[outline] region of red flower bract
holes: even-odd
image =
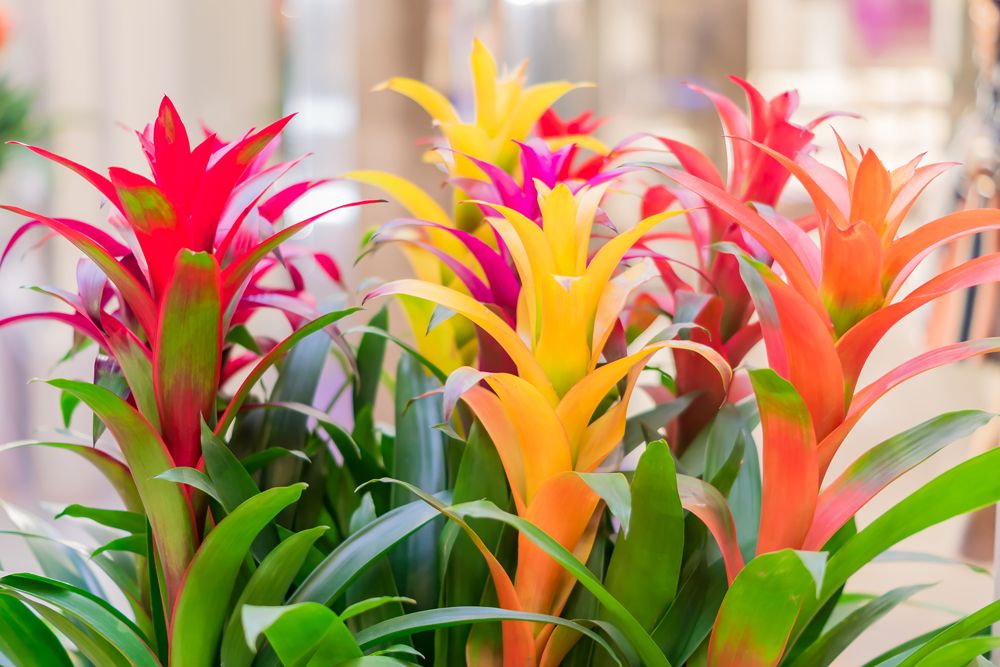
[[[299,182],[271,193],[272,187],[297,161],[265,165],[291,115],[227,144],[211,132],[195,146],[171,101],[164,97],[156,121],[137,134],[152,175],[148,177],[114,166],[105,176],[71,160],[34,146],[27,148],[70,169],[92,184],[111,204],[110,220],[121,240],[85,222],[45,216],[10,206],[4,208],[34,218],[16,231],[2,256],[32,227],[44,226],[75,244],[100,271],[84,270],[79,295],[48,290],[73,308],[75,313],[37,313],[0,320],[0,326],[32,318],[48,318],[68,322],[78,333],[91,338],[119,363],[131,389],[131,400],[150,423],[159,429],[176,465],[196,465],[200,450],[200,419],[215,424],[215,405],[221,381],[253,359],[230,357],[226,334],[260,308],[278,308],[294,328],[315,317],[313,299],[307,294],[295,260],[308,255],[335,281],[340,275],[331,257],[310,251],[287,252],[283,258],[274,254],[279,246],[325,213],[275,231],[274,224],[289,206],[319,182]],[[283,288],[264,283],[263,278],[280,266],[287,268],[292,286]],[[267,343],[260,341],[251,357],[267,351]]]

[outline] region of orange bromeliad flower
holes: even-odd
[[[467,367],[452,373],[444,390],[447,411],[461,398],[467,403],[493,440],[504,466],[518,514],[537,525],[580,558],[586,559],[595,538],[598,497],[576,473],[596,470],[623,437],[628,401],[640,371],[655,352],[668,347],[697,351],[710,361],[727,385],[732,373],[722,358],[710,348],[689,341],[669,340],[655,342],[611,360],[605,346],[633,289],[653,274],[648,259],[618,271],[623,257],[642,235],[676,212],[652,216],[612,238],[591,255],[592,227],[603,187],[583,188],[575,194],[563,183],[550,190],[537,182],[542,227],[513,209],[494,204],[497,215],[486,218],[511,253],[522,285],[514,326],[464,292],[420,280],[399,280],[375,290],[369,297],[397,294],[428,300],[463,316],[493,338],[511,358],[517,373],[486,373]],[[500,602],[534,612],[559,614],[574,583],[557,563],[525,537],[520,537],[514,587],[517,599]],[[510,632],[532,632],[530,626],[517,624],[505,629],[505,661],[513,647],[530,645],[552,665],[573,645],[546,648],[552,628],[537,628],[532,642],[510,642]]]
[[[850,471],[820,492],[823,479],[837,450],[857,422],[878,399],[897,384],[934,367],[999,349],[998,339],[971,341],[936,349],[905,362],[860,390],[857,381],[872,350],[894,324],[916,309],[949,292],[1000,279],[1000,253],[979,257],[934,277],[901,297],[902,287],[923,259],[939,246],[962,236],[1000,227],[1000,212],[991,209],[959,211],[900,234],[901,224],[922,190],[950,164],[919,165],[920,157],[889,171],[871,149],[855,155],[839,142],[845,171],[842,175],[804,155],[794,161],[761,144],[755,144],[800,180],[812,199],[818,218],[818,245],[802,230],[761,214],[714,185],[689,174],[671,170],[669,176],[730,216],[773,257],[780,273],[740,253],[741,272],[754,302],[771,366],[780,378],[753,376],[764,429],[763,498],[758,553],[785,548],[820,549],[853,514],[899,474],[857,480]]]

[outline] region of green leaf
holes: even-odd
[[[89,507],[77,504],[73,504],[66,507],[63,511],[56,515],[56,519],[65,516],[88,519],[105,526],[131,533],[145,533],[147,523],[145,515],[129,511],[104,509]]]
[[[738,575],[724,598],[715,623],[709,648],[708,666],[721,667],[738,664],[744,667],[771,667],[778,664],[787,646],[796,621],[805,604],[814,597],[823,580],[816,576],[820,563],[825,563],[826,554],[801,552],[787,549],[764,554],[750,561]]]
[[[223,508],[228,514],[241,504],[259,493],[258,487],[247,471],[233,453],[211,430],[206,423],[202,422],[201,427],[202,448],[205,470],[211,481]]]
[[[396,378],[395,409],[396,440],[391,468],[393,476],[431,494],[438,492],[446,486],[445,455],[446,435],[432,427],[440,422],[443,412],[441,395],[434,395],[417,398],[441,386],[410,357],[404,354],[398,361]],[[438,542],[441,528],[439,523],[433,523],[416,532],[390,553],[390,558],[399,588],[413,596],[422,609],[432,605],[438,598]],[[399,507],[415,498],[403,486],[394,486],[390,492],[390,506]]]
[[[799,667],[824,667],[832,663],[855,639],[898,605],[920,591],[926,589],[930,585],[912,585],[891,590],[852,612],[834,626],[825,632],[790,664]]]
[[[114,457],[95,447],[71,443],[44,441],[25,440],[9,443],[0,447],[0,453],[26,447],[37,446],[67,451],[80,457],[95,467],[109,482],[115,490],[126,508],[135,512],[142,512],[143,507],[135,484],[127,466]]]
[[[1000,637],[986,637],[973,637],[952,642],[938,648],[917,663],[915,667],[954,667],[960,665],[965,665],[995,648],[1000,647]]]
[[[120,551],[132,553],[143,557],[147,557],[147,538],[144,532],[141,534],[135,534],[116,539],[109,542],[94,550],[91,554],[92,557],[108,552]]]
[[[354,638],[339,616],[329,608],[315,602],[307,602],[293,605],[272,607],[246,606],[242,611],[246,639],[248,646],[255,646],[260,636],[265,635],[283,665],[317,667],[335,665],[353,658],[360,658],[363,654]]]
[[[214,430],[218,435],[226,432],[246,400],[253,388],[267,370],[284,358],[300,341],[311,334],[321,331],[340,319],[356,311],[356,307],[325,314],[303,325],[268,351],[253,368],[232,397]],[[283,375],[281,377],[289,377],[294,374]]]
[[[848,540],[830,558],[821,596],[811,607],[811,611],[817,608],[863,566],[900,541],[926,528],[961,514],[967,513],[1000,501],[1000,476],[991,473],[1000,465],[1000,449],[992,449],[948,470],[902,500]],[[800,622],[803,627],[812,613],[803,616]]]
[[[460,607],[449,607],[419,611],[383,621],[357,632],[356,640],[363,649],[367,649],[410,636],[417,633],[441,628],[478,623],[497,622],[512,620],[530,621],[567,627],[591,639],[614,657],[614,651],[601,636],[579,623],[551,615],[514,611],[493,607],[464,606]]]
[[[269,402],[293,402],[312,405],[315,397],[325,363],[330,354],[330,339],[324,331],[317,331],[297,341],[278,367],[278,378],[268,398]],[[292,449],[304,450],[307,446],[308,439],[307,416],[292,411],[277,410],[265,412],[260,447],[282,446]],[[299,460],[287,458],[267,469],[262,477],[264,486],[285,485],[302,479],[302,464]],[[284,524],[291,525],[290,519]],[[304,500],[298,507],[304,506]]]
[[[358,373],[354,388],[354,407],[356,413],[361,406],[374,405],[381,378],[383,363],[387,341],[385,336],[366,333],[361,339],[358,347],[357,356]],[[389,314],[387,306],[383,306],[369,321],[368,327],[386,332],[388,326]]]
[[[950,643],[972,636],[1000,620],[1000,600],[990,603],[969,615],[937,631],[932,632],[925,642],[911,651],[903,653],[898,656],[883,663],[887,667],[913,667],[936,650]]]
[[[159,667],[159,663],[139,629],[126,617],[108,603],[81,589],[47,578],[29,574],[13,574],[0,578],[0,590],[7,588],[22,594],[21,598],[38,611],[40,606],[48,605],[71,617],[78,623],[82,624],[98,635],[136,667]]]
[[[0,508],[23,533],[29,548],[45,575],[52,578],[86,590],[91,593],[104,597],[104,593],[86,556],[82,557],[73,547],[65,543],[61,536],[42,520],[8,503],[0,501]]]
[[[712,563],[706,558],[703,545],[688,552],[687,562],[675,600],[654,631],[653,637],[673,662],[679,665],[685,665],[709,634],[727,589],[727,577],[721,560],[717,558]],[[696,540],[705,544],[705,528],[692,515],[686,522],[685,547],[692,549]]]
[[[0,594],[0,654],[14,661],[18,667],[72,667],[72,663],[68,655],[51,629],[23,603],[11,595]]]
[[[635,649],[646,667],[669,667],[669,662],[643,627],[636,619],[573,554],[534,524],[522,518],[499,509],[492,503],[484,501],[474,501],[447,507],[447,512],[463,518],[467,517],[494,520],[511,526],[549,555],[598,599],[606,611]],[[413,492],[430,503],[435,501],[418,489],[405,485]],[[402,482],[386,478],[380,481],[406,485]]]
[[[242,608],[247,605],[267,606],[280,604],[293,580],[302,567],[310,550],[317,539],[327,531],[327,527],[319,526],[290,536],[279,544],[267,556],[250,578],[236,602],[224,632],[220,654],[224,665],[228,667],[249,667],[253,660],[254,652],[247,646],[242,618]]]
[[[245,501],[217,525],[205,539],[191,565],[175,607],[171,629],[171,664],[195,667],[202,665],[208,667],[214,663],[218,641],[223,629],[233,589],[243,561],[253,541],[261,531],[281,510],[295,502],[301,495],[305,485],[298,485],[269,489]]]
[[[623,441],[625,451],[629,452],[642,443],[654,440],[658,437],[659,430],[686,410],[696,398],[694,394],[683,395],[668,402],[659,404],[647,411],[629,417],[626,421],[626,428]]]
[[[676,472],[672,455],[665,441],[660,440],[648,444],[638,463],[630,488],[631,509],[627,532],[619,538],[609,564],[605,582],[608,592],[627,608],[646,630],[651,630],[670,605],[676,595],[684,546],[684,514],[678,493]]]
[[[221,505],[222,503],[218,492],[211,480],[205,473],[194,468],[186,467],[179,467],[177,468],[172,468],[156,476],[156,479],[163,480],[179,484],[184,484],[200,491],[204,493],[213,499]]]
[[[442,566],[444,570],[441,595],[437,606],[469,606],[481,603],[490,576],[487,564],[469,537],[455,523],[449,523],[442,529]],[[457,503],[485,498],[506,509],[510,502],[506,476],[499,456],[487,433],[478,422],[474,422],[464,447],[453,487],[453,502]],[[436,651],[451,656],[464,656],[470,628],[464,625],[440,630],[435,639]],[[504,526],[491,521],[472,520],[468,523],[488,547],[495,550],[499,547]]]
[[[705,450],[705,463],[704,478],[724,495],[728,495],[736,478],[743,455],[743,443],[741,439],[746,423],[744,416],[737,406],[728,404],[721,408],[709,427]]]
[[[397,337],[383,330],[374,327],[366,326],[360,326],[349,329],[348,333],[359,332],[383,338],[393,342],[405,352],[412,357],[437,378],[439,382],[443,384],[447,379],[448,376],[432,362],[413,347]]]
[[[33,608],[38,615],[73,646],[76,653],[86,659],[90,664],[111,667],[133,667],[133,663],[124,655],[109,641],[104,637],[94,632],[70,616],[66,616],[49,607],[42,604],[36,604]]]
[[[238,345],[258,355],[264,354],[246,325],[241,324],[234,327],[230,328],[225,337],[225,342]]]
[[[60,409],[64,427],[68,429],[71,427],[72,417],[76,409],[80,404],[80,400],[76,397],[65,392],[60,394]]]
[[[289,599],[294,603],[310,601],[329,604],[338,598],[361,571],[396,544],[430,521],[438,517],[437,511],[419,500],[388,512],[349,536],[314,569]]]
[[[415,604],[415,600],[411,598],[402,596],[380,596],[359,601],[346,608],[339,616],[344,620],[387,604],[403,603],[408,604]]]
[[[51,385],[77,396],[102,420],[115,438],[127,463],[154,533],[162,567],[167,583],[168,602],[175,599],[188,564],[194,554],[195,534],[190,506],[182,490],[172,483],[155,477],[173,467],[172,459],[159,435],[144,418],[125,402],[108,390],[81,382],[59,379],[48,381]]]

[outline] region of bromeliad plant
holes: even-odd
[[[474,43],[475,120],[466,123],[445,96],[414,80],[393,78],[383,86],[413,98],[433,117],[441,134],[429,156],[452,190],[449,210],[405,179],[378,171],[347,174],[398,199],[411,216],[382,225],[365,250],[400,245],[417,274],[373,289],[368,304],[393,296],[403,305],[415,346],[391,333],[386,305],[361,325],[340,329],[354,308],[324,314],[306,287],[304,268],[313,265],[340,282],[330,256],[287,244],[316,218],[285,224],[287,207],[317,183],[276,184],[297,161],[267,164],[287,118],[228,144],[210,134],[194,146],[169,99],[140,138],[152,177],[112,167],[106,176],[39,148],[31,149],[79,173],[107,199],[111,228],[12,209],[27,216],[3,256],[32,228],[46,227],[83,251],[76,292],[37,287],[70,308],[10,317],[0,325],[48,318],[75,330],[70,356],[95,351],[93,383],[58,379],[67,429],[78,402],[97,417],[90,437],[7,445],[43,445],[76,453],[105,473],[124,509],[68,506],[59,521],[78,521],[94,543],[65,542],[44,520],[4,505],[42,572],[0,575],[0,659],[16,665],[709,665],[829,665],[870,625],[926,587],[918,583],[875,596],[844,593],[850,577],[901,542],[925,527],[1000,501],[996,450],[946,471],[863,528],[853,517],[890,482],[993,417],[971,410],[941,414],[871,447],[835,477],[830,465],[859,420],[892,387],[926,370],[1000,348],[1000,340],[973,341],[925,352],[860,388],[859,379],[873,348],[900,319],[942,294],[1000,279],[1000,255],[985,255],[906,290],[917,268],[939,245],[1000,226],[998,210],[962,211],[910,229],[906,218],[921,192],[947,165],[885,167],[870,149],[854,155],[840,142],[843,174],[813,159],[816,122],[796,124],[794,92],[767,99],[741,79],[751,112],[710,91],[732,146],[727,179],[696,149],[668,138],[651,138],[679,164],[634,160],[645,139],[633,136],[609,149],[591,135],[601,125],[588,114],[564,121],[551,107],[573,84],[524,85],[526,69],[502,78],[489,51]],[[999,602],[929,633],[899,640],[869,665],[964,664],[1000,644],[981,632],[1000,619]],[[781,192],[793,177],[809,192],[812,210],[792,220],[782,214]],[[259,332],[264,308],[280,312],[292,331],[281,342]],[[640,197],[642,216],[631,222],[607,204],[621,194]],[[382,367],[390,340],[404,350],[392,378]],[[377,419],[382,386],[394,401],[391,426]],[[748,368],[747,353],[762,341],[768,368]],[[664,241],[691,245],[694,263],[678,260]]]

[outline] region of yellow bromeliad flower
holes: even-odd
[[[604,357],[605,345],[615,328],[630,292],[653,273],[646,259],[619,271],[624,255],[644,234],[677,211],[652,216],[607,241],[591,255],[592,230],[603,187],[582,188],[575,194],[563,183],[550,190],[537,183],[542,226],[512,209],[491,204],[498,215],[486,218],[510,252],[521,282],[515,327],[466,293],[430,282],[410,279],[388,283],[369,296],[395,294],[426,300],[462,315],[492,337],[510,358],[516,373],[485,373],[466,367],[451,374],[444,391],[448,411],[461,396],[492,438],[503,463],[518,514],[537,525],[584,561],[596,535],[598,497],[576,473],[593,471],[607,458],[623,437],[629,399],[642,368],[655,352],[668,347],[695,350],[715,365],[727,387],[732,373],[722,357],[706,346],[682,340],[657,341],[611,361]],[[559,615],[574,583],[558,564],[526,538],[520,538],[514,587],[521,610]],[[559,657],[573,645],[563,636],[551,646],[552,627],[534,629],[534,655],[520,656],[535,665],[540,655],[545,664],[558,664]]]
[[[471,58],[475,100],[475,116],[471,122],[465,122],[445,95],[420,81],[403,77],[395,77],[377,86],[375,90],[391,90],[409,97],[426,111],[442,134],[446,151],[435,150],[427,153],[431,160],[443,164],[452,179],[490,180],[472,159],[495,165],[512,174],[516,171],[520,149],[518,143],[527,139],[541,116],[563,95],[584,85],[561,81],[525,86],[525,63],[506,76],[499,76],[496,61],[488,49],[477,38],[474,42]],[[460,188],[454,189],[452,214],[448,213],[427,193],[407,179],[383,171],[365,170],[344,174],[346,178],[381,189],[402,205],[415,218],[447,227],[455,227],[474,233],[483,231],[482,215],[474,205],[465,203],[466,196]],[[462,323],[445,322],[428,332],[434,308],[403,299],[403,303],[420,351],[434,363],[447,372],[473,360],[476,350],[474,329]],[[463,289],[450,271],[430,251],[404,244],[403,250],[417,277],[422,280]],[[451,235],[439,229],[428,228],[421,231],[431,245],[461,260],[475,273],[479,269],[465,247]],[[608,149],[590,135],[569,135],[552,139],[549,143],[554,147],[573,143],[604,154]]]

